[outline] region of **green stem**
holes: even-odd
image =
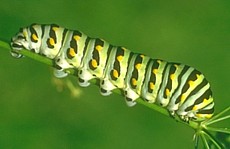
[[[201,133],[205,136],[204,137],[208,138],[204,140],[210,140],[214,145],[217,149],[221,149],[225,147],[222,147],[222,146],[216,138],[210,133],[208,133],[210,132],[204,129]],[[206,141],[205,144],[207,143]]]
[[[42,56],[38,54],[33,53],[25,49],[18,51],[17,52],[25,56],[33,59],[42,63],[46,64],[50,66],[53,66],[53,61],[50,59],[46,57]],[[172,117],[166,108],[164,108],[155,104],[150,104],[144,101],[143,99],[139,98],[138,100],[137,98],[137,103],[141,104],[154,110],[168,117]],[[191,121],[188,122],[190,123],[187,123],[183,121],[177,116],[175,116],[175,120],[182,123],[187,125],[193,128],[194,129],[198,129],[199,127],[199,122]],[[6,42],[0,41],[0,48],[10,51],[11,49],[10,45]],[[122,95],[122,92],[118,90],[114,90],[113,92],[117,93],[121,95]],[[74,70],[72,69],[71,69],[67,71],[69,74],[73,74]],[[97,81],[94,80],[90,81],[92,84],[96,84],[96,82]]]

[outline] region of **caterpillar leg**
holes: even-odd
[[[100,83],[101,95],[106,96],[110,95],[112,92],[111,93],[112,90],[118,88],[112,84],[110,80],[109,82],[109,79],[106,78],[100,81]]]
[[[67,74],[63,69],[60,70],[55,68],[53,72],[54,76],[58,78],[63,78],[67,76],[68,76],[68,72]]]
[[[10,51],[10,52],[13,57],[18,58],[22,58],[23,56],[23,55],[18,53],[13,50]]]
[[[79,69],[78,74],[78,78],[79,76],[78,81],[79,85],[82,87],[86,87],[90,85],[89,79],[90,80],[94,78],[96,77],[92,75],[88,70],[83,68],[84,69]]]
[[[129,99],[130,98],[125,98],[126,103],[128,107],[132,107],[136,105],[136,102]]]
[[[83,80],[85,79],[78,78],[78,82],[81,87],[86,87],[90,85],[91,84],[87,81],[89,80]]]
[[[106,96],[108,96],[113,93],[109,90],[103,89],[105,88],[100,88],[100,91],[101,95]]]
[[[134,106],[136,104],[135,100],[141,96],[139,95],[131,89],[129,88],[125,88],[127,89],[124,89],[125,98],[126,104],[130,107]]]
[[[68,73],[66,72],[65,71],[66,68],[73,68],[73,66],[68,63],[65,58],[59,57],[58,57],[54,59],[54,63],[56,64],[54,64],[56,68],[54,70],[54,76],[58,78],[62,78],[68,76]]]

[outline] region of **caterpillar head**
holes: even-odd
[[[26,34],[22,34],[26,32],[22,30],[26,30],[21,28],[19,32],[13,37],[12,36],[11,43],[11,49],[12,47],[11,54],[12,56],[17,58],[21,58],[23,56],[16,51],[18,51],[22,49],[26,49],[27,46],[28,48],[28,44]]]
[[[39,25],[36,25],[34,24],[30,26],[25,28],[21,28],[19,32],[13,37],[12,36],[11,42],[11,46],[12,50],[11,51],[11,55],[14,57],[19,58],[23,57],[18,51],[25,49],[30,50],[36,53],[40,52],[39,51],[40,44],[39,40],[39,36],[37,30],[41,30],[40,29]]]

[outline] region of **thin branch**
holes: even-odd
[[[230,134],[230,129],[226,128],[220,128],[210,127],[206,127],[206,130],[210,131],[223,133]]]
[[[201,132],[205,137],[213,143],[214,146],[215,144],[215,147],[219,149],[223,148],[219,141],[217,141],[215,137],[207,131],[205,130]],[[206,144],[206,143],[205,142],[205,144]]]

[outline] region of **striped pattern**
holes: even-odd
[[[183,120],[204,120],[209,118],[213,115],[214,109],[214,104],[210,87],[210,85],[203,75],[197,70],[189,66],[177,63],[168,62],[158,59],[153,59],[142,54],[134,53],[123,47],[112,45],[102,39],[96,38],[91,38],[79,31],[75,31],[66,29],[54,24],[48,25],[44,25],[32,24],[31,26],[21,29],[18,34],[12,38],[11,47],[12,45],[12,55],[15,57],[21,57],[21,55],[16,52],[24,48],[45,56],[54,60],[55,66],[55,75],[58,77],[63,77],[68,76],[64,69],[72,68],[78,70],[79,86],[89,86],[89,80],[96,78],[100,80],[100,89],[102,95],[109,95],[113,89],[119,88],[124,91],[124,95],[127,103],[130,106],[135,105],[135,100],[140,97],[150,103],[155,103],[167,108],[172,115],[178,114]]]

